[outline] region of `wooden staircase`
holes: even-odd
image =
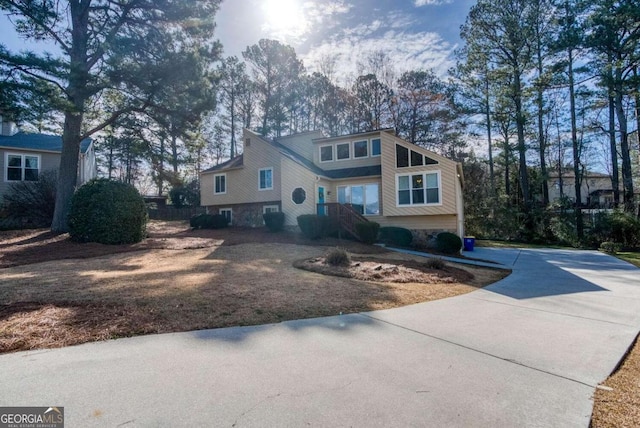
[[[332,218],[336,218],[342,230],[344,230],[355,238],[360,240],[356,228],[356,224],[369,222],[369,220],[353,208],[352,204],[328,203],[317,204],[317,210],[318,214],[323,214]]]

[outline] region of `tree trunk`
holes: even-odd
[[[522,91],[521,76],[518,70],[514,70],[514,96],[516,121],[518,140],[520,186],[524,205],[524,211],[528,218],[531,208],[531,202],[526,157],[525,128],[525,118],[522,103]],[[530,226],[528,222],[531,219],[527,219],[527,225]]]
[[[619,167],[618,162],[618,152],[616,138],[615,111],[615,99],[610,94],[609,99],[609,134],[611,157],[611,164],[612,168],[611,173],[611,178],[613,193],[613,199],[614,207],[617,208],[620,203]]]
[[[580,166],[580,153],[577,136],[577,127],[574,80],[573,65],[573,50],[568,48],[568,70],[569,84],[570,104],[571,126],[571,133],[573,153],[574,175],[574,186],[576,198],[575,203],[576,229],[578,238],[582,240],[584,236],[584,225],[581,208],[582,208],[581,188],[582,176]]]
[[[496,193],[495,179],[494,168],[494,164],[492,150],[492,126],[490,106],[489,91],[489,80],[487,77],[485,80],[485,109],[487,128],[488,152],[489,163],[490,181],[490,195],[495,197]]]

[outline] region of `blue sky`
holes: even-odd
[[[397,72],[418,68],[433,68],[443,75],[452,64],[451,52],[460,45],[459,30],[475,0],[240,0],[224,0],[217,18],[217,33],[225,48],[225,55],[239,55],[249,44],[255,44],[261,38],[274,38],[292,46],[303,60],[308,70],[315,70],[321,58],[331,56],[335,57],[340,76],[354,75],[357,71],[356,64],[370,52],[379,50],[385,52],[392,59]]]
[[[223,0],[217,19],[217,36],[224,45],[224,54],[241,56],[241,52],[249,45],[257,43],[261,38],[273,38],[292,46],[310,71],[315,71],[322,58],[333,57],[336,62],[337,73],[343,81],[358,75],[357,63],[374,51],[384,51],[393,61],[396,72],[419,68],[433,68],[442,76],[453,63],[451,53],[460,44],[459,29],[476,0],[238,0]],[[0,42],[11,49],[23,49],[29,47],[13,33],[12,27],[4,16],[0,20]],[[38,51],[51,50],[51,46],[30,46]]]

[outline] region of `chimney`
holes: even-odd
[[[17,126],[15,122],[6,120],[5,121],[4,116],[0,115],[0,120],[1,126],[0,135],[5,136],[11,136],[15,135],[19,131]]]

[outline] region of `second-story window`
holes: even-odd
[[[367,140],[364,140],[360,141],[354,141],[353,146],[354,158],[359,158],[368,157],[368,142]]]
[[[342,160],[349,159],[350,157],[350,144],[348,143],[343,143],[341,144],[337,144],[336,146],[337,160]]]
[[[320,149],[320,161],[322,162],[326,162],[333,161],[333,148],[332,144],[327,146],[321,146]]]
[[[269,190],[273,189],[273,168],[264,168],[259,170],[259,190]]]

